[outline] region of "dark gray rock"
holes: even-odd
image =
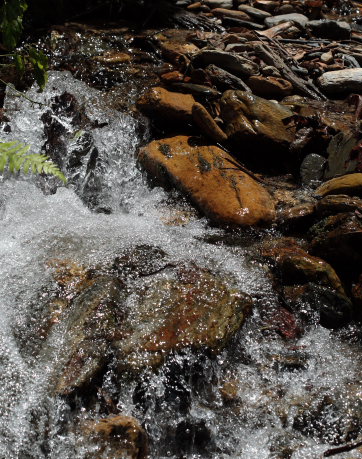
[[[239,5],[238,8],[239,11],[242,11],[246,13],[251,17],[255,18],[257,20],[263,20],[269,17],[271,17],[271,14],[265,11],[252,7],[248,5]]]
[[[306,26],[307,30],[311,32],[314,36],[319,38],[334,39],[349,39],[351,34],[351,28],[348,22],[323,19],[319,20],[309,21]]]
[[[341,131],[332,138],[327,149],[328,155],[328,164],[323,178],[328,179],[351,172],[354,172],[358,166],[358,160],[357,153],[354,158],[352,151],[358,144],[358,135],[352,132],[343,132]]]
[[[301,165],[300,172],[301,180],[304,185],[312,185],[322,180],[325,167],[326,163],[326,159],[320,155],[312,153],[305,157]]]

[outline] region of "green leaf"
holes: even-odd
[[[46,55],[41,51],[39,51],[34,48],[30,48],[29,53],[28,60],[32,66],[35,79],[41,91],[43,90],[47,82],[48,78],[47,69],[48,71],[48,59]]]
[[[42,173],[55,176],[65,183],[67,181],[64,175],[56,164],[50,160],[48,156],[41,154],[28,153],[30,146],[21,143],[16,141],[8,142],[0,142],[0,172],[3,172],[7,167],[10,173],[13,173],[22,169],[26,175],[31,168],[32,172],[41,174]]]
[[[5,47],[9,50],[11,50],[15,48],[20,37],[23,29],[22,23],[23,19],[23,15],[27,8],[27,3],[23,0],[4,0],[4,4],[0,9],[0,28],[2,35],[2,40]]]

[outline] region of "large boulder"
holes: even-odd
[[[139,161],[153,179],[159,184],[165,185],[172,184],[185,193],[201,212],[205,214],[209,219],[218,224],[249,226],[269,223],[274,219],[275,213],[273,200],[261,184],[239,169],[233,158],[226,152],[215,146],[194,143],[192,138],[185,136],[177,136],[172,138],[153,141],[139,151]]]
[[[220,351],[242,325],[252,306],[252,300],[249,295],[231,287],[225,278],[193,265],[176,265],[170,262],[166,254],[156,247],[138,246],[123,252],[115,258],[112,265],[96,268],[112,274],[94,274],[92,279],[87,279],[85,288],[77,287],[70,296],[68,288],[78,277],[78,270],[74,278],[60,278],[63,286],[59,298],[68,297],[68,303],[52,326],[43,353],[48,352],[52,336],[64,335],[61,357],[55,364],[51,380],[54,395],[93,394],[94,383],[105,370],[110,362],[116,363],[119,374],[134,374],[146,368],[157,368],[169,354],[184,348],[203,349],[216,353]]]

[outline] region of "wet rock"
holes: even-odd
[[[279,2],[278,1],[268,0],[255,0],[254,2],[254,6],[264,11],[266,11],[272,14],[277,7],[279,6]]]
[[[203,50],[197,54],[193,60],[193,65],[196,66],[205,67],[211,64],[213,64],[237,76],[250,76],[258,73],[259,69],[258,65],[252,61],[243,57],[239,55],[229,53],[224,51],[216,50]]]
[[[175,437],[177,449],[177,454],[180,451],[187,454],[195,454],[195,452],[203,457],[208,457],[207,450],[213,440],[211,433],[204,420],[196,420],[190,421],[184,420],[177,425]]]
[[[298,25],[303,28],[305,27],[308,21],[307,17],[301,14],[296,13],[293,13],[289,14],[284,14],[266,18],[264,22],[267,27],[272,27],[280,24],[284,22],[292,22]]]
[[[309,227],[313,220],[315,216],[315,205],[311,203],[306,203],[283,210],[278,213],[278,220],[283,228],[294,230],[301,231]]]
[[[288,146],[293,139],[293,131],[286,128],[282,120],[292,115],[291,111],[283,105],[255,96],[247,92],[237,91],[226,91],[221,100],[221,116],[225,123],[225,131],[230,140],[234,141],[240,145],[245,145],[245,142],[250,141],[256,146],[267,145],[270,149],[274,146],[279,148]],[[263,159],[267,155],[260,155]],[[271,151],[266,150],[267,154]]]
[[[350,93],[354,92],[357,93],[362,91],[362,68],[352,68],[348,69],[338,70],[326,72],[318,78],[318,83],[320,87],[326,94],[343,93],[349,92]]]
[[[137,245],[136,247],[132,247],[122,252],[122,254],[116,257],[111,268],[116,272],[118,277],[124,280],[131,278],[143,277],[152,275],[162,271],[170,265],[167,255],[163,250],[157,247],[146,245]]]
[[[148,441],[147,434],[136,419],[130,416],[118,415],[105,418],[93,422],[89,421],[82,426],[83,435],[89,438],[90,441],[95,451],[87,453],[87,458],[94,459],[101,457],[113,458],[142,459],[148,458]]]
[[[181,122],[187,123],[192,121],[192,107],[195,102],[193,96],[186,94],[172,92],[160,87],[154,87],[145,93],[137,102],[137,108],[143,113],[148,116],[152,116],[156,117],[162,121]]]
[[[272,314],[270,318],[263,324],[263,328],[269,332],[272,331],[276,332],[285,339],[295,339],[301,336],[302,331],[300,326],[296,318],[294,313],[283,307],[278,307]]]
[[[318,215],[324,217],[337,214],[337,213],[354,212],[356,211],[362,213],[362,199],[355,198],[347,195],[340,194],[338,195],[328,195],[323,198],[316,203],[316,211]]]
[[[205,270],[185,267],[178,270],[177,278],[154,278],[147,283],[134,288],[129,300],[131,304],[136,304],[137,308],[132,308],[130,316],[126,320],[124,326],[127,331],[122,339],[114,341],[112,345],[116,352],[119,371],[130,370],[137,372],[148,366],[155,367],[159,366],[170,352],[189,347],[196,349],[208,348],[216,353],[224,347],[232,336],[242,325],[252,306],[252,300],[247,294],[231,289],[218,277]]]
[[[309,21],[306,26],[308,31],[310,31],[315,37],[329,39],[333,39],[340,40],[349,39],[351,34],[351,27],[347,22],[324,19]]]
[[[311,282],[329,287],[343,294],[344,292],[340,279],[332,267],[326,262],[320,258],[310,255],[299,246],[283,247],[277,246],[273,249],[267,249],[262,251],[262,255],[268,259],[273,261],[279,277],[283,285],[300,284]]]
[[[312,154],[307,155],[302,162],[300,169],[301,182],[305,185],[309,185],[313,186],[322,180],[324,172],[326,165],[326,159],[322,156],[314,153],[310,153]]]
[[[252,6],[242,4],[238,6],[238,10],[246,13],[257,20],[263,20],[266,18],[271,16],[271,14],[267,12],[257,8],[251,7]]]
[[[316,189],[315,194],[317,196],[323,197],[332,194],[336,195],[339,194],[346,194],[352,196],[362,196],[362,173],[354,173],[334,178],[324,183]]]
[[[249,78],[247,82],[248,86],[250,87],[254,94],[263,97],[280,99],[287,96],[291,94],[293,90],[292,84],[288,81],[284,79],[271,76],[267,77],[257,76],[256,75]]]
[[[200,128],[201,132],[212,139],[217,143],[223,143],[227,140],[227,136],[221,129],[214,120],[202,104],[195,103],[192,110],[193,119],[196,125]]]
[[[353,307],[351,302],[346,295],[333,289],[319,285],[310,282],[301,286],[290,286],[283,289],[284,298],[288,306],[293,310],[300,313],[302,319],[310,323],[318,322],[324,327],[330,329],[337,329],[343,327],[353,319]]]
[[[274,217],[274,204],[268,192],[258,183],[247,174],[232,167],[235,161],[226,152],[215,146],[193,143],[193,139],[185,136],[179,136],[152,142],[140,150],[139,161],[147,171],[151,178],[166,186],[170,183],[185,193],[196,206],[202,212],[212,221],[219,224],[248,226],[270,223]]]
[[[357,314],[358,318],[361,319],[362,317],[362,273],[359,277],[359,278],[355,284],[353,286],[352,290],[351,295]]]
[[[336,269],[339,274],[350,275],[354,276],[359,270],[362,265],[362,216],[357,212],[342,213],[328,217],[315,225],[310,230],[310,234],[313,238],[311,246],[311,249],[315,255],[320,256],[327,261]]]
[[[360,143],[358,136],[354,131],[344,130],[339,132],[334,136],[332,138],[327,148],[328,158],[328,163],[324,175],[326,180],[339,175],[343,175],[352,172],[360,171],[361,166],[359,157]]]
[[[63,351],[63,361],[59,363],[59,367],[54,378],[54,393],[60,395],[67,395],[90,384],[96,375],[101,372],[106,362],[108,342],[114,338],[123,315],[123,286],[119,280],[109,277],[103,276],[93,280],[92,284],[77,296],[72,304],[68,309],[67,314],[63,319],[60,326],[65,327],[66,341]]]

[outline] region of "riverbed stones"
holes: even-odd
[[[327,94],[353,92],[357,93],[362,91],[362,68],[347,68],[347,69],[331,71],[326,72],[318,78],[318,83],[321,89]]]
[[[260,10],[262,9],[255,8],[251,6],[243,4],[242,4],[238,6],[238,10],[246,13],[257,20],[263,20],[272,15],[266,11]]]
[[[192,121],[192,108],[195,102],[195,100],[192,95],[169,91],[161,87],[153,87],[142,96],[137,102],[137,108],[146,115],[155,117],[161,121],[182,122],[187,123]]]
[[[315,190],[315,195],[319,197],[323,197],[332,194],[336,195],[339,194],[346,194],[352,196],[362,196],[362,173],[352,173],[354,174],[349,174],[339,177],[334,178],[324,183],[319,187]]]
[[[197,143],[195,139],[185,136],[177,136],[171,138],[153,141],[139,151],[139,161],[149,175],[156,183],[166,186],[171,184],[185,193],[199,210],[213,222],[221,225],[246,226],[261,225],[271,223],[275,217],[274,203],[267,190],[259,183],[244,172],[235,167],[235,161],[229,154],[217,147],[206,143]]]

